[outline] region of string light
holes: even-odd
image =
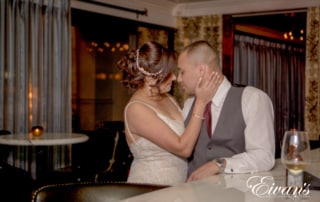
[[[105,52],[106,50],[110,50],[112,52],[121,51],[119,52],[128,51],[129,49],[129,45],[127,43],[123,43],[117,42],[112,45],[108,42],[103,42],[103,44],[101,45],[98,43],[94,41],[92,41],[91,40],[90,45],[87,49],[88,52],[93,52],[95,50],[101,53]]]
[[[302,40],[303,42],[305,38],[304,36],[305,32],[304,29],[299,29],[301,30],[297,31],[294,29],[293,30],[286,32],[283,34],[283,38],[287,40],[294,41],[296,39],[302,42]]]
[[[129,46],[128,43],[122,43],[118,42],[114,43],[104,42],[101,44],[94,41],[88,42],[89,46],[85,49],[90,53],[96,53],[103,54],[103,53],[107,54],[114,53],[118,51],[120,52],[127,51],[129,50]],[[113,80],[118,81],[122,79],[122,73],[118,72],[119,73],[108,73],[100,72],[95,75],[95,79],[98,80]]]

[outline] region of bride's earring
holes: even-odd
[[[156,86],[154,86],[156,82],[154,79],[155,78],[150,77],[146,77],[145,80],[146,85],[148,90],[150,94],[150,96],[154,96],[154,87]]]
[[[153,93],[152,92],[152,86],[151,85],[147,85],[149,86],[147,87],[150,93],[150,95],[151,97]]]

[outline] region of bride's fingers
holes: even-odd
[[[207,86],[210,86],[215,85],[218,79],[218,74],[216,72],[212,72],[210,75],[208,80],[207,81]]]
[[[223,78],[224,77],[222,77],[216,72],[212,72],[208,75],[204,75],[199,78],[197,85],[198,87],[203,86],[201,87],[213,88],[217,87],[222,82]]]
[[[212,74],[212,80],[209,84],[208,82],[208,86],[215,89],[218,88],[218,87],[221,83],[223,79],[219,74],[215,72],[213,76]]]
[[[197,87],[199,88],[202,82],[203,78],[204,77],[200,76],[197,83]]]
[[[210,86],[213,81],[214,77],[214,72],[211,72],[210,75],[206,76],[205,80],[204,78],[203,81],[203,86],[205,87]]]
[[[201,71],[201,74],[199,78],[197,83],[197,87],[201,87],[200,86],[203,82],[203,81],[207,79],[204,79],[206,74],[206,68],[202,68],[203,71]]]

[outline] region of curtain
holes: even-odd
[[[235,34],[234,45],[234,73],[233,78],[235,84],[249,85],[254,86],[266,92],[270,97],[273,103],[275,118],[276,147],[279,148],[285,131],[294,128],[301,130],[304,130],[304,118],[305,70],[305,49],[303,46],[272,41],[255,37],[238,34]]]
[[[175,46],[174,44],[175,50],[179,53],[183,48],[183,47],[195,41],[201,40],[205,40],[209,42],[214,48],[216,48],[220,55],[220,59],[222,56],[222,29],[223,31],[222,22],[222,15],[210,15],[208,16],[186,17],[176,17],[177,25],[177,30],[175,34]],[[180,105],[182,106],[186,97],[182,89],[178,85],[174,85],[174,95]]]
[[[5,129],[15,133],[25,133],[29,132],[32,126],[39,125],[43,126],[46,132],[71,132],[72,113],[71,110],[71,61],[70,30],[71,26],[70,11],[70,0],[7,0],[5,1],[0,1],[0,129]],[[37,148],[22,147],[18,147],[9,159],[9,163],[15,166],[28,170],[35,170],[35,162],[29,162],[28,153]],[[70,152],[68,147],[57,147],[53,147],[53,164],[59,167],[69,162]]]
[[[320,37],[320,7],[314,7],[312,8],[308,8],[307,13],[307,23],[306,58],[306,72],[305,70],[306,78],[306,82],[305,119],[305,127],[309,134],[309,138],[313,140],[319,140],[320,138],[320,84],[320,45],[319,41]]]

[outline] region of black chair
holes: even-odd
[[[3,169],[4,166],[7,166],[7,163],[6,162],[10,151],[9,150],[10,148],[8,146],[4,145],[0,145],[0,170]],[[0,135],[7,135],[11,134],[11,132],[7,130],[0,130]]]
[[[124,121],[105,121],[98,123],[96,131],[97,134],[105,135],[108,134],[112,136],[113,140],[110,145],[111,151],[109,150],[107,154],[108,157],[106,167],[105,165],[101,171],[101,169],[97,172],[95,176],[94,181],[111,181],[109,180],[118,181],[126,181],[127,179],[131,163],[133,159],[132,153],[131,153],[127,144],[124,132]],[[108,132],[111,131],[111,133]]]
[[[38,180],[39,184],[54,183],[79,182],[82,181],[126,181],[131,163],[132,159],[132,155],[127,145],[124,133],[124,123],[121,121],[104,121],[97,124],[95,131],[76,131],[85,134],[89,136],[89,140],[83,143],[72,145],[72,167],[57,170],[48,173]]]
[[[33,189],[34,185],[34,181],[31,176],[28,172],[19,168],[14,167],[8,164],[2,164],[1,168],[0,169],[0,182],[1,198],[1,202],[9,202],[14,201],[25,202],[29,202],[30,200],[30,195]]]
[[[36,189],[32,193],[31,198],[31,202],[68,202],[72,201],[81,202],[117,202],[121,200],[141,194],[154,191],[160,189],[168,187],[166,186],[155,185],[147,184],[135,184],[123,182],[73,182],[75,183],[54,184],[50,184],[42,186]]]
[[[4,135],[11,134],[11,132],[7,130],[0,130],[0,135]]]
[[[123,121],[101,121],[96,126],[96,130],[92,132],[86,133],[89,137],[89,141],[85,142],[84,144],[74,145],[73,150],[73,165],[77,165],[80,169],[79,170],[82,181],[126,181],[128,176],[129,169],[133,158],[126,141],[124,131],[124,125]]]
[[[6,162],[7,159],[10,151],[10,147],[5,145],[0,145],[0,162],[1,164]],[[11,132],[7,130],[0,130],[0,135],[7,135],[11,134]]]
[[[0,153],[1,157],[0,164],[0,180],[1,200],[2,202],[11,201],[19,201],[24,202],[30,201],[30,194],[33,188],[34,182],[31,176],[28,172],[10,165],[6,162],[11,148],[5,145],[0,145]],[[0,130],[0,135],[7,135],[12,133],[7,130]]]

